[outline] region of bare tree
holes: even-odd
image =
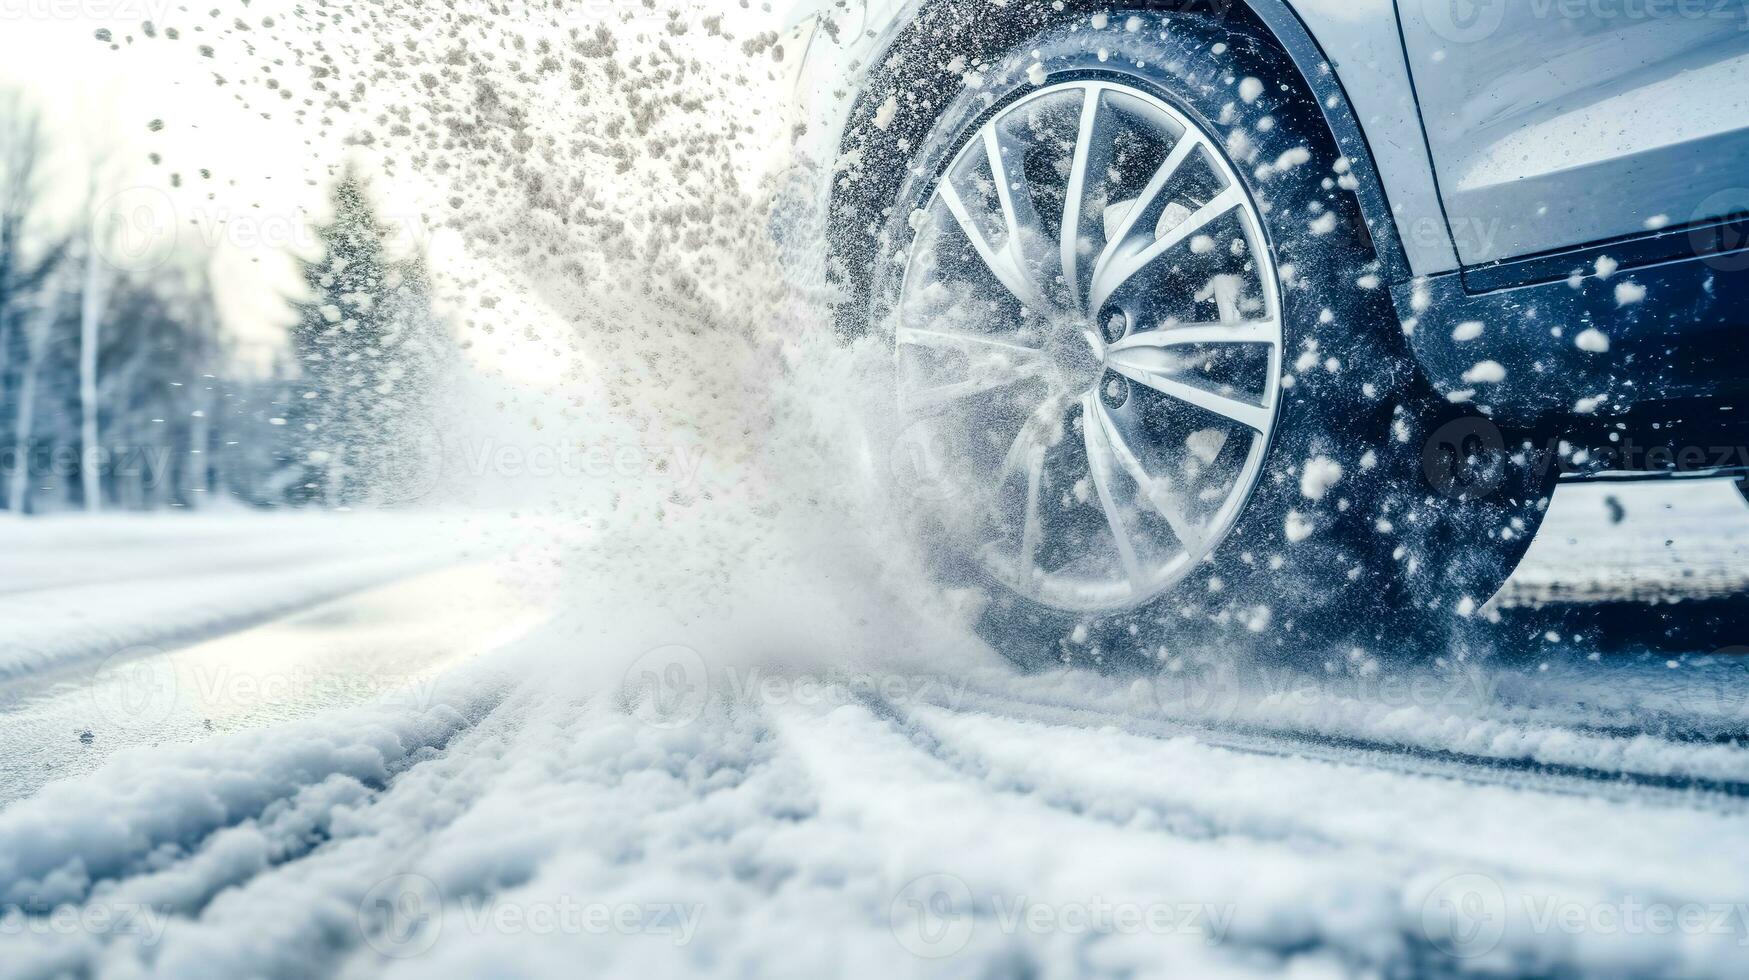
[[[102,445],[99,439],[99,419],[98,358],[102,326],[114,280],[114,271],[103,258],[103,249],[112,244],[101,236],[113,233],[113,229],[100,229],[96,213],[98,180],[94,173],[89,186],[85,215],[84,281],[81,292],[79,384],[81,413],[81,458],[82,498],[86,512],[97,513],[102,509]]]
[[[50,288],[42,292],[37,308],[21,322],[23,355],[15,416],[13,445],[17,448],[18,459],[11,475],[7,500],[12,510],[20,515],[27,512],[29,499],[30,447],[34,432],[34,420],[37,397],[37,383],[43,351],[59,313],[62,295],[58,289]]]
[[[33,257],[28,243],[39,198],[39,172],[43,151],[40,116],[14,92],[0,96],[0,366],[5,366],[9,353],[17,351],[13,422],[15,467],[6,503],[14,511],[24,510],[24,493],[28,493],[29,435],[32,428],[38,363],[44,337],[52,324],[53,312],[44,313],[46,298],[31,299],[63,258],[64,244],[40,242]]]

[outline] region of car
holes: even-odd
[[[1336,641],[1407,647],[1473,621],[1527,550],[1558,481],[1749,473],[1744,434],[1749,305],[1749,34],[1734,8],[1488,0],[1198,0],[1116,3],[955,0],[811,0],[794,9],[781,55],[795,76],[797,144],[823,249],[789,248],[819,263],[841,335],[891,343],[896,466],[924,484],[914,514],[947,586],[969,585],[984,598],[983,624],[1008,636],[1036,636],[1032,656],[1059,660],[1071,644],[1151,650],[1157,637],[1211,625],[1288,646]]]

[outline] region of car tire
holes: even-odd
[[[979,625],[993,644],[1024,664],[1154,661],[1212,641],[1295,652],[1346,644],[1386,654],[1444,647],[1453,626],[1471,620],[1521,559],[1552,493],[1554,469],[1535,439],[1497,427],[1480,408],[1437,395],[1419,374],[1404,338],[1415,323],[1398,319],[1352,186],[1365,161],[1343,158],[1299,69],[1272,41],[1199,16],[1120,12],[1058,24],[1020,44],[950,103],[910,154],[909,176],[889,213],[870,287],[869,327],[894,340],[903,408],[915,416],[926,399],[905,396],[906,377],[942,378],[980,357],[918,341],[949,297],[969,297],[955,309],[995,308],[1005,301],[989,283],[928,281],[918,269],[947,281],[976,254],[1020,310],[1019,336],[1049,348],[1049,331],[1106,332],[1097,382],[1081,399],[1082,422],[1045,423],[1057,441],[1029,449],[1027,478],[993,475],[1006,437],[984,417],[942,421],[932,399],[929,440],[973,483],[980,472],[1000,485],[988,497],[935,493],[915,515],[949,585],[976,584],[986,596]],[[1167,572],[1141,568],[1145,542],[1118,546],[1145,522],[1148,470],[1116,465],[1119,431],[1091,398],[1131,406],[1161,394],[1135,380],[1165,377],[1124,364],[1124,391],[1107,395],[1119,343],[1154,336],[1143,321],[1164,301],[1186,310],[1212,301],[1126,280],[1100,310],[1092,310],[1119,262],[1071,275],[1067,244],[1052,278],[1018,221],[1001,222],[1019,210],[996,189],[993,215],[966,202],[993,183],[1023,195],[1043,228],[1051,193],[1006,172],[1062,173],[1068,108],[1077,89],[1082,105],[1116,106],[1109,161],[1182,126],[1212,156],[1189,155],[1243,191],[1237,220],[1255,222],[1217,247],[1240,257],[1259,285],[1242,301],[1268,313],[1268,279],[1275,284],[1274,380],[1259,380],[1270,428],[1243,431],[1250,486],[1212,545],[1192,525]],[[1089,188],[1089,163],[1077,188],[1105,214],[1077,216],[1076,253],[1128,255],[1129,235],[1174,238],[1177,226],[1140,209],[1158,204],[1177,175],[1126,204],[1108,200],[1137,175],[1108,166],[1103,198]],[[1157,411],[1149,401],[1128,428],[1164,454],[1181,448],[1160,426],[1222,421],[1199,409]],[[1101,510],[1117,559],[1075,554],[1098,539]],[[1090,369],[1055,364],[1039,367],[1084,384]],[[1215,297],[1217,324],[1231,319],[1239,301]],[[1069,315],[1045,315],[1053,282]],[[1041,531],[1045,510],[1062,510],[1061,531]],[[1010,283],[1026,268],[1039,274],[1025,295]],[[1052,592],[1046,586],[1082,567],[1093,570]],[[1005,181],[991,179],[990,153],[1003,159]],[[1055,570],[1036,564],[1042,546],[1061,565]],[[1072,466],[1076,443],[1084,447],[1079,480]],[[1209,366],[1245,359],[1208,354]],[[1012,255],[990,244],[1013,239]]]

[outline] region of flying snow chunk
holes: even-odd
[[[1042,63],[1035,62],[1027,69],[1027,75],[1030,82],[1035,86],[1041,86],[1046,83],[1047,73]]]
[[[1264,91],[1264,85],[1260,80],[1254,77],[1247,77],[1241,81],[1239,88],[1239,94],[1242,100],[1248,104],[1254,103],[1260,98]]]
[[[1600,279],[1607,280],[1619,269],[1619,262],[1607,256],[1601,256],[1596,260],[1595,267],[1596,273]]]
[[[1279,156],[1274,165],[1275,170],[1280,171],[1291,170],[1310,162],[1311,158],[1310,150],[1303,146],[1287,150]]]
[[[1647,288],[1639,283],[1631,281],[1625,281],[1616,285],[1615,296],[1619,308],[1637,304],[1643,301],[1647,294]]]
[[[1575,404],[1573,410],[1576,414],[1585,415],[1593,414],[1607,399],[1607,395],[1599,395],[1579,399]]]
[[[1475,340],[1483,334],[1485,326],[1481,321],[1469,321],[1460,324],[1453,330],[1452,339],[1456,342],[1467,342]]]
[[[877,107],[873,120],[874,126],[879,130],[884,131],[888,129],[896,116],[898,109],[898,103],[895,95],[890,95],[887,99]]]
[[[1297,511],[1290,511],[1286,518],[1284,530],[1289,543],[1298,543],[1310,537],[1314,530],[1313,524]]]
[[[1211,464],[1216,460],[1229,440],[1229,434],[1222,429],[1204,429],[1190,434],[1186,439],[1186,446],[1196,458],[1206,465]]]
[[[1302,495],[1311,501],[1321,501],[1332,487],[1342,479],[1343,469],[1339,463],[1326,457],[1318,457],[1307,462],[1302,474],[1300,484]]]
[[[1578,349],[1592,353],[1607,353],[1610,348],[1610,341],[1607,336],[1595,328],[1588,328],[1575,338],[1575,345]]]
[[[1338,219],[1334,212],[1326,212],[1310,223],[1309,228],[1313,234],[1321,236],[1329,234],[1336,229]]]
[[[1102,13],[1098,13],[1093,15],[1090,22],[1092,27],[1097,30],[1103,30],[1108,26],[1109,22],[1108,14]]]
[[[1645,223],[1645,227],[1650,230],[1660,230],[1666,227],[1670,224],[1670,217],[1666,214],[1659,214],[1648,218]]]
[[[1481,383],[1497,383],[1503,381],[1506,376],[1506,370],[1501,364],[1492,360],[1484,360],[1476,364],[1463,375],[1463,381],[1470,384]]]

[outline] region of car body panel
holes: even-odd
[[[1645,4],[1587,3],[1570,0],[1398,0],[1403,37],[1451,231],[1463,265],[1473,266],[1720,217],[1749,208],[1743,168],[1749,148],[1749,9],[1715,0]]]
[[[1459,261],[1441,205],[1395,18],[1394,0],[1295,0],[1287,6],[1297,15],[1329,61],[1358,118],[1391,207],[1411,275],[1433,275],[1457,269]]]

